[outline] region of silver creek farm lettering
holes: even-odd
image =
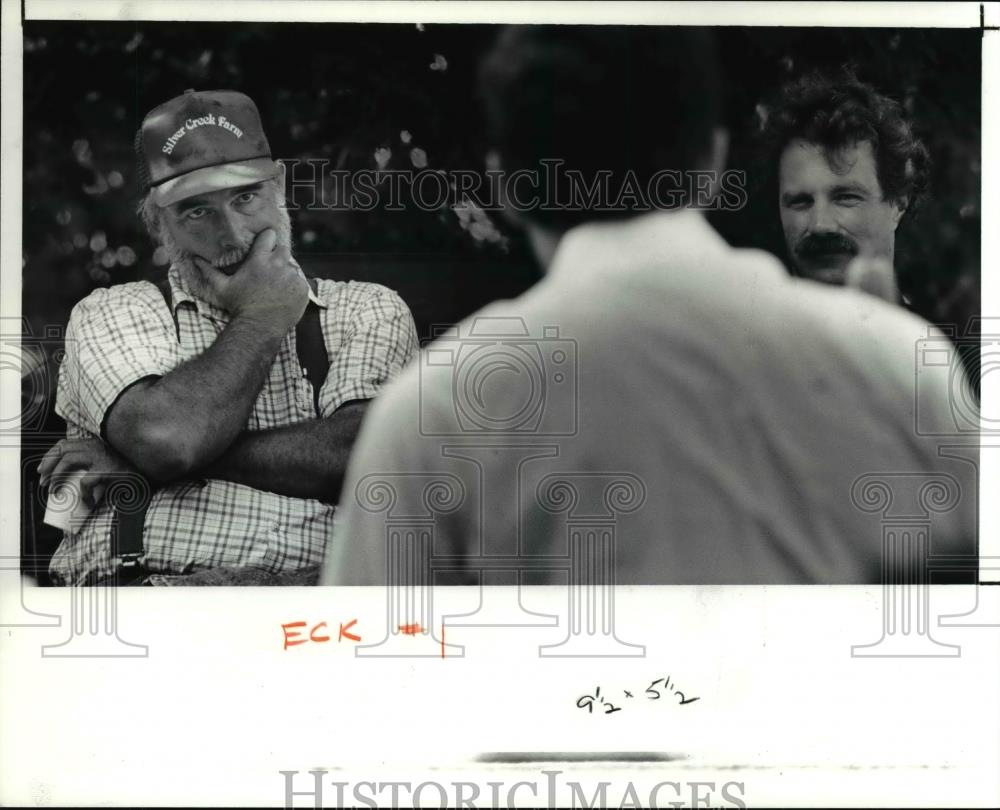
[[[232,133],[239,139],[243,136],[243,130],[223,116],[216,117],[211,112],[206,115],[195,119],[188,118],[184,125],[166,139],[161,150],[164,154],[171,154],[175,146],[187,132],[200,126],[213,125],[221,127]]]

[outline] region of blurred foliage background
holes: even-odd
[[[428,25],[33,22],[24,25],[23,314],[34,337],[65,325],[73,305],[96,287],[165,273],[164,258],[146,236],[135,213],[137,194],[133,137],[148,110],[187,89],[240,89],[257,101],[275,158],[327,160],[337,169],[388,168],[479,169],[483,166],[483,128],[475,91],[477,62],[496,34],[493,26]],[[753,148],[758,104],[781,83],[813,68],[854,64],[860,77],[903,102],[935,162],[930,197],[918,215],[903,222],[897,237],[897,266],[901,287],[914,311],[937,323],[955,325],[959,334],[979,311],[981,34],[978,30],[718,28],[720,51],[727,78],[727,114],[731,135],[730,167],[746,170],[755,190]],[[296,211],[293,215],[299,260],[313,275],[376,281],[398,290],[413,310],[422,339],[435,324],[455,322],[492,299],[517,296],[539,277],[523,237],[497,216],[462,208],[426,212],[406,205],[403,211]],[[711,213],[712,224],[734,245],[762,247],[784,258],[775,196],[756,189],[743,211]],[[25,355],[25,402],[48,432],[62,430],[52,410],[59,332]]]
[[[132,139],[146,111],[186,89],[234,88],[247,92],[258,103],[275,157],[327,160],[332,168],[481,168],[482,128],[475,91],[476,62],[497,32],[490,26],[30,22],[25,25],[24,85],[24,312],[34,326],[65,323],[71,306],[96,286],[153,276],[164,270],[163,259],[143,233],[135,214],[136,176]],[[934,162],[931,196],[918,215],[903,222],[897,241],[900,282],[914,310],[933,321],[961,323],[978,311],[979,248],[980,34],[977,30],[720,28],[718,32],[727,81],[732,167],[755,173],[752,149],[759,103],[781,83],[812,68],[854,63],[860,76],[903,103],[930,149]],[[424,212],[407,205],[403,211],[296,211],[297,253],[318,273],[386,274],[393,258],[409,268],[402,276],[409,292],[438,286],[436,266],[461,264],[471,277],[445,307],[426,307],[428,296],[418,295],[418,314],[459,318],[480,302],[476,282],[491,292],[515,295],[538,276],[522,239],[499,218],[461,209]],[[758,246],[784,256],[774,199],[760,191],[741,212],[712,214],[713,223],[732,244]],[[455,273],[445,272],[443,281],[456,284]]]

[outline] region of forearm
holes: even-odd
[[[177,474],[201,467],[219,456],[244,429],[283,338],[271,324],[249,317],[237,316],[232,319],[212,345],[203,353],[134,392],[128,391],[122,399],[123,407],[115,407],[108,418],[107,439],[124,455],[141,468],[152,464],[151,459],[165,455],[176,461],[167,467]]]
[[[311,420],[294,425],[268,430],[241,433],[223,454],[198,472],[205,477],[227,480],[293,497],[312,498],[331,503],[337,503],[351,449],[357,435],[366,404],[358,402],[344,406],[331,417]]]

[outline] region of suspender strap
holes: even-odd
[[[119,561],[118,585],[136,584],[146,575],[139,561],[144,556],[143,533],[146,514],[152,494],[148,492],[140,501],[129,500],[134,493],[123,492],[120,498],[111,500],[114,511],[112,538],[113,553]],[[319,412],[318,398],[329,369],[329,360],[324,342],[319,308],[310,301],[296,329],[296,342],[299,361],[312,385],[315,411]],[[156,284],[174,320],[179,335],[179,325],[172,309],[172,301],[168,278],[164,277]]]
[[[329,361],[323,337],[319,307],[310,300],[296,329],[296,345],[299,362],[312,386],[315,412],[319,416],[319,396],[320,390],[326,379],[329,367]]]
[[[112,550],[118,562],[118,584],[129,584],[128,580],[140,577],[145,573],[140,561],[144,554],[143,537],[144,521],[152,494],[147,490],[137,498],[135,492],[123,492],[120,497],[112,496],[112,506],[114,510],[112,540],[113,546]]]

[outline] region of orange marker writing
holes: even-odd
[[[340,642],[344,637],[354,641],[359,642],[361,641],[361,636],[348,632],[350,628],[354,626],[357,622],[357,619],[354,619],[345,625],[342,623],[340,624],[338,642]]]
[[[294,636],[303,635],[296,630],[292,630],[292,628],[305,627],[307,622],[300,621],[298,622],[293,622],[281,625],[284,633],[284,650],[292,646],[305,643],[308,639],[305,638],[293,640]]]

